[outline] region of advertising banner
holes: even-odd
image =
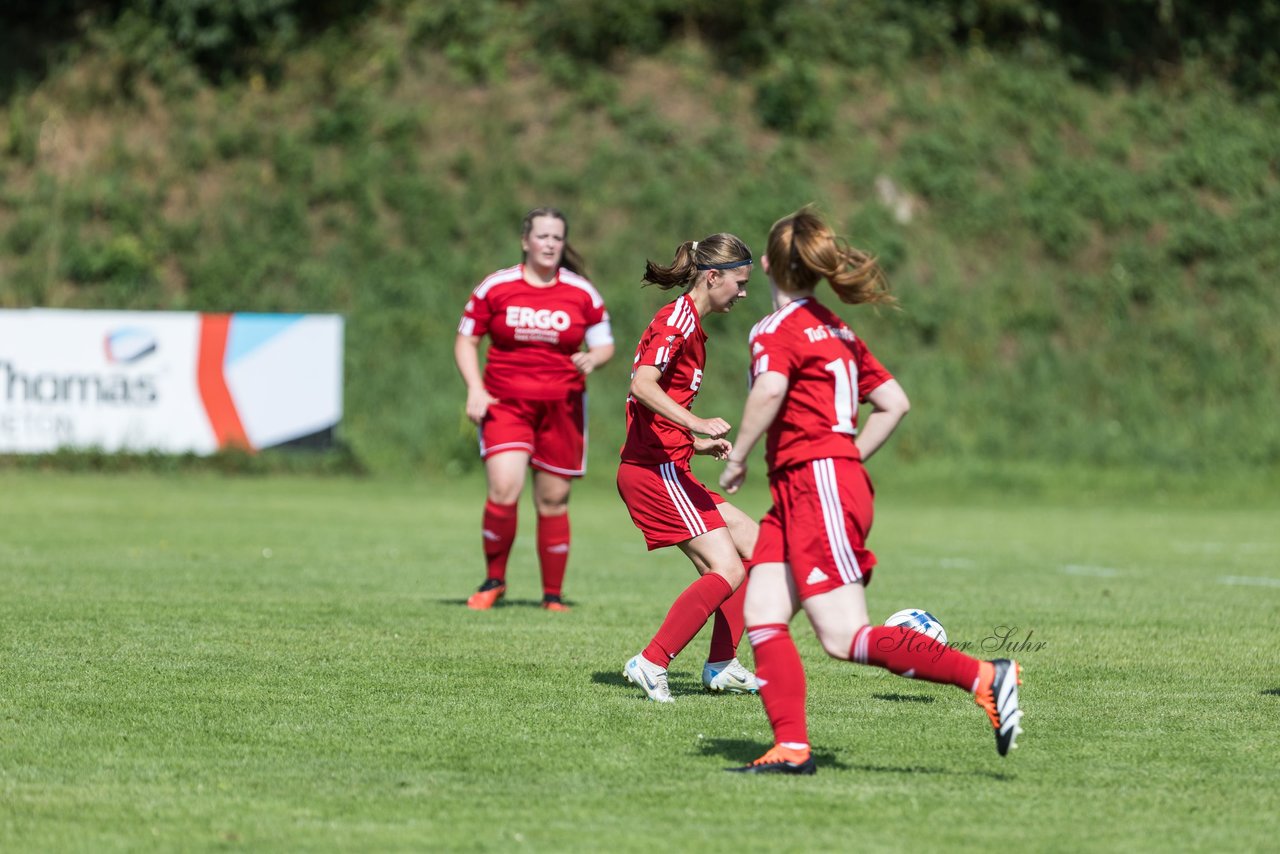
[[[228,446],[254,450],[284,445],[329,445],[342,413],[343,319],[338,315],[220,314],[29,309],[0,311],[0,453],[41,453],[67,448],[209,454]]]

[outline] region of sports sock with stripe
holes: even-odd
[[[806,709],[806,680],[802,662],[787,625],[779,623],[749,626],[746,633],[752,645],[755,665],[755,673],[760,685],[759,691],[768,718],[774,733],[775,744],[808,744]]]
[[[976,684],[980,661],[945,645],[921,633],[899,626],[865,626],[855,633],[849,656],[850,661],[882,667],[896,674],[944,684],[952,684],[972,693]]]
[[[568,513],[559,515],[539,515],[537,522],[537,545],[544,596],[560,596],[570,547],[570,526]]]
[[[484,553],[487,567],[487,578],[501,581],[505,580],[508,558],[517,532],[517,504],[501,505],[487,500],[485,504],[482,529]]]
[[[747,586],[744,581],[714,612],[710,647],[707,660],[711,662],[727,661],[736,657],[736,651],[744,629],[743,605]]]

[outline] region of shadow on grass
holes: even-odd
[[[1265,689],[1259,693],[1263,695],[1280,696],[1280,686],[1275,688]]]
[[[770,747],[770,743],[740,739],[727,739],[709,738],[699,741],[699,748],[704,756],[719,756],[735,766],[746,765],[764,754]],[[839,760],[834,752],[826,749],[813,748],[813,756],[820,769],[850,770],[854,767]]]
[[[968,770],[918,765],[879,765],[867,763],[853,764],[842,761],[835,752],[828,749],[814,748],[813,755],[820,773],[824,770],[833,770],[884,774],[936,775],[940,776],[979,777],[1004,782],[1016,780],[1016,776],[1009,773],[974,769]],[[703,739],[699,744],[703,755],[716,755],[739,765],[745,765],[762,755],[768,748],[770,744],[740,739]]]
[[[668,684],[671,691],[676,697],[693,695],[708,695],[698,678],[680,675],[668,674]],[[597,671],[593,673],[591,678],[593,683],[624,688],[630,692],[637,692],[637,688],[623,676],[620,669],[615,671]],[[643,698],[642,694],[636,695]]]
[[[935,698],[931,696],[919,695],[913,695],[897,693],[880,693],[872,694],[873,698],[887,701],[896,702],[931,703],[935,702]]]
[[[979,777],[996,781],[1007,782],[1017,780],[1016,775],[1009,773],[974,769],[970,770],[962,770],[923,766],[895,766],[863,764],[848,766],[851,770],[875,773],[918,774],[970,777]]]
[[[504,597],[491,608],[485,610],[501,610],[509,608],[541,608],[542,599],[512,599]],[[440,604],[450,606],[466,606],[467,598],[442,598],[435,600]],[[572,610],[575,603],[570,600],[565,600],[564,604]]]
[[[596,684],[613,686],[626,688],[630,690],[635,690],[629,681],[618,671],[597,671],[592,674],[592,682]]]

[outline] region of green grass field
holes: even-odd
[[[1218,503],[1202,495],[1158,501],[1063,500],[990,490],[974,498],[882,482],[873,545],[882,562],[868,596],[876,619],[907,606],[932,609],[956,640],[980,646],[1002,625],[1033,644],[1023,652],[1025,735],[1010,758],[997,757],[985,717],[964,693],[826,659],[801,621],[795,624],[809,672],[811,733],[821,765],[816,778],[741,778],[720,770],[755,757],[771,740],[759,699],[699,693],[705,632],[672,667],[673,706],[651,705],[619,676],[622,663],[643,645],[692,571],[677,553],[645,553],[606,472],[598,469],[574,497],[575,542],[566,590],[575,611],[551,615],[534,606],[539,594],[527,496],[505,606],[474,614],[461,603],[481,578],[478,519],[484,484],[477,476],[423,483],[298,478],[0,473],[0,851],[204,850],[826,850],[1264,850],[1276,846],[1280,702],[1280,528],[1280,500]],[[758,515],[765,500],[757,482],[739,505]]]

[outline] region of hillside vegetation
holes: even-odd
[[[175,14],[198,3],[72,3],[84,25],[58,43],[55,63],[6,72],[0,127],[0,305],[222,311],[342,312],[347,318],[345,442],[374,471],[423,471],[474,466],[475,449],[451,355],[455,325],[470,288],[489,271],[518,261],[520,215],[537,204],[560,206],[613,315],[619,357],[591,380],[593,456],[603,465],[618,447],[632,344],[666,294],[638,287],[645,257],[668,260],[677,242],[727,229],[760,252],[770,223],[804,203],[816,203],[855,244],[878,254],[889,272],[901,311],[840,310],[908,389],[915,408],[891,449],[900,460],[1020,458],[1085,466],[1125,464],[1174,470],[1251,469],[1280,466],[1280,142],[1274,47],[1250,28],[1235,29],[1237,54],[1190,36],[1143,50],[1102,52],[1056,4],[976,3],[981,16],[968,21],[949,4],[871,4],[746,2],[741,20],[719,21],[714,3],[402,2],[328,4],[331,16],[289,17],[292,2],[214,4],[263,28],[204,32],[219,20]],[[733,315],[710,319],[710,366],[698,409],[736,421],[745,389],[745,331],[770,305],[761,271]],[[243,50],[218,49],[217,32],[241,33]],[[27,12],[23,31],[43,32],[44,19]],[[1278,13],[1264,2],[1252,23]]]

